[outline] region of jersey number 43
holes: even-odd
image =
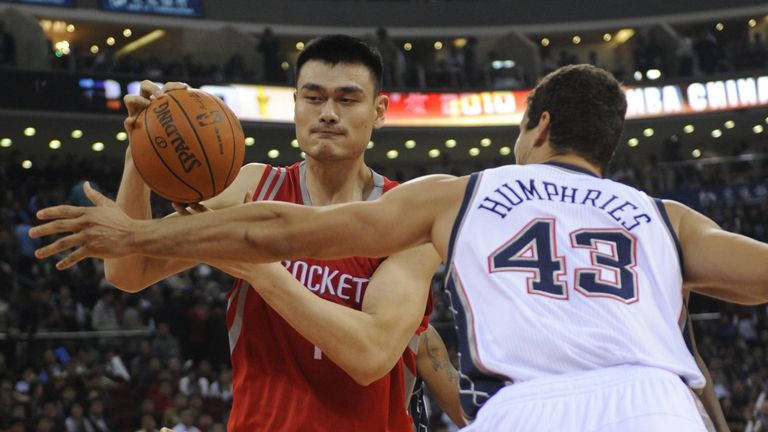
[[[575,230],[569,234],[571,249],[586,249],[590,251],[591,266],[574,270],[574,285],[576,290],[587,297],[601,297],[613,299],[629,304],[638,301],[637,274],[634,270],[636,263],[636,239],[625,229],[594,228]],[[568,295],[567,283],[561,279],[566,273],[566,258],[558,255],[555,232],[555,219],[537,218],[492,253],[488,259],[490,273],[507,271],[532,273],[527,281],[529,293],[542,295],[553,298],[567,300]]]

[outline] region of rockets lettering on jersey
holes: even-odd
[[[311,291],[315,292],[324,297],[327,296],[335,297],[341,300],[354,302],[354,304],[358,310],[362,302],[362,296],[369,281],[369,278],[359,277],[342,272],[337,269],[333,269],[326,265],[310,264],[302,260],[296,260],[294,261],[283,261],[282,263],[291,274],[300,282]]]

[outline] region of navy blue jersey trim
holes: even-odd
[[[547,165],[554,166],[572,171],[574,171],[592,176],[592,177],[601,178],[600,176],[589,170],[585,168],[570,164],[567,163],[550,161],[542,164]]]
[[[471,201],[480,178],[482,174],[481,172],[475,172],[470,175],[465,191],[462,204],[453,225],[450,238],[446,268],[449,269],[453,258],[455,243],[461,226],[466,214],[469,204]]]
[[[661,199],[653,198],[655,204],[675,244],[676,249],[678,254],[681,274],[685,277],[684,266],[684,259],[682,249],[677,235],[670,221],[664,205]]]

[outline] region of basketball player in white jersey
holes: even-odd
[[[450,267],[447,284],[456,312],[460,351],[460,391],[465,415],[475,418],[468,431],[705,431],[692,391],[706,384],[678,328],[685,289],[745,305],[768,302],[768,245],[718,228],[713,221],[679,203],[656,200],[630,187],[600,178],[621,136],[627,102],[618,82],[607,72],[587,65],[563,67],[545,77],[531,93],[514,154],[521,166],[505,166],[464,177],[432,176],[412,181],[372,202],[313,208],[274,203],[254,203],[172,220],[138,221],[127,217],[112,201],[87,188],[96,208],[61,206],[43,210],[38,217],[58,220],[32,229],[33,236],[72,233],[37,251],[40,258],[76,247],[58,266],[63,269],[86,257],[106,258],[133,254],[198,260],[215,259],[269,262],[301,255],[327,259],[349,255],[382,256],[430,241]]]

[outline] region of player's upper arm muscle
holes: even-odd
[[[717,296],[729,301],[738,301],[745,298],[759,299],[763,302],[768,301],[768,245],[741,235],[722,230],[715,222],[703,215],[681,204],[665,200],[665,206],[678,235],[684,258],[685,281],[696,291],[706,295],[708,286],[717,292]]]

